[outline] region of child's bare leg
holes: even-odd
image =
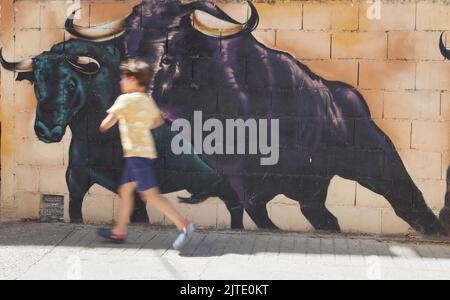
[[[165,197],[161,196],[159,189],[157,187],[145,191],[140,193],[142,198],[148,203],[157,208],[173,222],[179,230],[182,230],[185,224],[185,220]]]
[[[131,182],[121,185],[119,188],[118,193],[121,199],[120,202],[120,207],[118,220],[116,226],[113,231],[114,234],[122,235],[127,233],[127,228],[129,223],[130,217],[133,211],[134,205],[134,192],[136,188],[136,182]]]

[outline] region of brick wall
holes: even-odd
[[[445,177],[450,161],[450,63],[444,59],[439,51],[438,43],[441,32],[450,31],[450,4],[442,1],[382,1],[380,20],[370,20],[366,14],[371,5],[363,1],[274,1],[274,3],[255,3],[261,19],[259,26],[253,34],[257,39],[270,47],[289,52],[325,79],[342,81],[357,87],[368,103],[373,119],[394,142],[410,174],[423,193],[428,204],[437,215],[443,206],[446,189]],[[25,81],[15,82],[13,73],[1,69],[1,89],[0,118],[2,126],[1,155],[1,190],[0,215],[2,220],[38,219],[41,197],[45,194],[64,195],[68,204],[68,191],[65,181],[70,133],[66,134],[62,143],[47,145],[36,139],[33,129],[36,102],[32,85]],[[1,43],[4,56],[13,62],[37,55],[54,45],[70,38],[63,28],[70,4],[65,1],[1,1]],[[409,232],[409,226],[396,215],[385,199],[354,182],[335,177],[329,189],[327,206],[338,219],[343,231],[374,234],[403,234]],[[180,205],[176,200],[177,193],[168,196],[185,215],[204,227],[226,228],[230,226],[229,215],[222,201],[214,199],[195,206]],[[94,186],[87,194],[83,209],[85,221],[97,223],[110,222],[118,215],[118,197],[98,186]],[[128,14],[138,1],[80,1],[83,8],[79,24],[86,26],[99,24]],[[309,231],[313,228],[301,214],[298,203],[283,196],[277,196],[268,206],[269,215],[277,226],[286,230]],[[248,13],[246,5],[238,3],[219,3],[221,7],[235,19],[245,21]],[[151,222],[165,224],[169,223],[159,213],[149,209]],[[247,215],[245,219],[246,228],[256,228]]]

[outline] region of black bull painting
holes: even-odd
[[[247,22],[242,24],[234,20],[212,3],[200,2],[186,3],[172,2],[147,2],[136,6],[129,18],[104,26],[109,31],[78,27],[72,17],[66,21],[66,28],[75,38],[29,61],[10,63],[1,58],[3,68],[19,72],[18,80],[28,79],[34,83],[38,101],[35,132],[43,142],[60,142],[68,125],[73,133],[67,178],[70,194],[70,217],[76,220],[81,219],[81,206],[84,195],[94,182],[115,191],[121,165],[121,149],[117,130],[105,136],[98,134],[98,125],[119,92],[117,66],[123,57],[144,57],[156,66],[156,75],[149,89],[167,118],[167,125],[155,133],[161,156],[158,167],[163,193],[186,189],[194,195],[185,202],[198,203],[212,196],[221,197],[232,214],[232,227],[241,228],[243,208],[259,228],[276,229],[275,225],[268,216],[266,204],[276,196],[282,194],[299,202],[301,211],[316,230],[340,231],[338,220],[325,206],[330,180],[336,175],[355,181],[372,191],[385,197],[397,215],[419,232],[427,234],[447,234],[438,219],[427,205],[421,192],[413,182],[391,140],[374,124],[365,100],[355,88],[345,83],[327,80],[319,76],[288,53],[269,48],[255,39],[251,32],[258,27],[259,18],[256,8],[249,2],[250,14]],[[230,119],[256,119],[279,120],[279,161],[273,165],[261,165],[259,157],[246,154],[198,154],[175,156],[169,146],[174,134],[167,127],[179,118],[192,120],[196,111],[201,111],[205,117],[221,120]],[[245,146],[249,149],[250,137]]]

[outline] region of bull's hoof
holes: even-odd
[[[234,230],[243,230],[245,229],[243,224],[231,224],[231,229]]]
[[[70,223],[75,224],[83,224],[83,219],[81,218],[71,218],[70,221]]]

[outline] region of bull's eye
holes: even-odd
[[[100,65],[97,60],[91,57],[85,56],[77,56],[73,57],[66,57],[67,62],[78,71],[85,74],[90,75],[96,74],[100,69]]]
[[[171,65],[172,63],[172,59],[170,59],[170,58],[166,56],[167,57],[163,57],[161,61],[162,64],[165,65]]]

